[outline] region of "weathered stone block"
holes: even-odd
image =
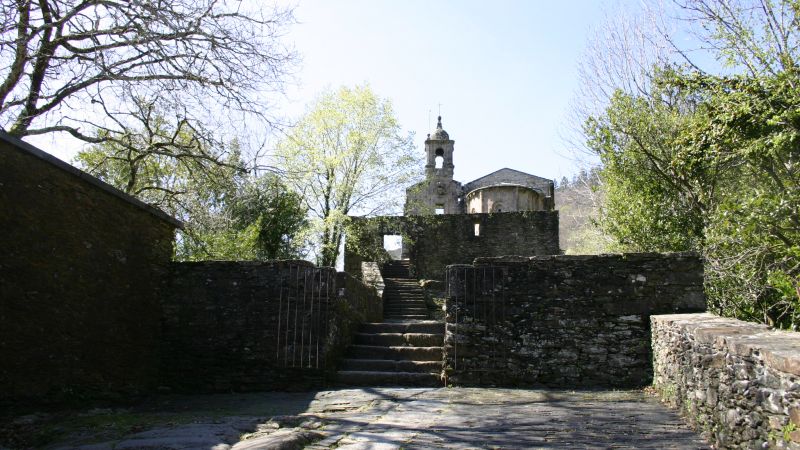
[[[674,386],[676,395],[669,397],[680,409],[692,404],[694,418],[715,430],[712,436],[720,448],[789,448],[796,444],[784,440],[787,436],[791,439],[790,420],[800,421],[800,400],[794,392],[786,389],[796,384],[796,374],[785,370],[800,357],[800,333],[771,331],[762,325],[748,323],[707,314],[651,316],[654,357],[654,384],[663,397],[666,386]],[[688,397],[687,393],[702,389],[706,395]],[[725,359],[718,358],[724,353]]]
[[[506,370],[497,372],[488,380],[495,385],[545,384],[555,386],[641,386],[650,382],[651,358],[649,324],[649,314],[669,312],[685,307],[687,311],[703,310],[702,293],[702,266],[696,256],[681,254],[667,255],[552,256],[479,258],[474,266],[456,265],[448,267],[447,328],[461,332],[446,336],[445,363],[453,368],[456,350],[461,359],[456,373],[464,374],[469,370],[497,366],[499,358],[510,358],[513,363]],[[639,291],[619,286],[631,284],[631,280],[641,286]],[[475,355],[470,364],[465,364],[466,355]]]

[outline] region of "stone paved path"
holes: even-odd
[[[641,391],[576,391],[452,388],[365,388],[322,391],[315,393],[267,393],[193,397],[172,397],[167,401],[161,400],[161,410],[150,405],[136,414],[165,414],[166,410],[183,412],[195,416],[165,423],[151,422],[147,430],[136,430],[110,439],[99,431],[85,430],[47,448],[77,448],[85,450],[124,449],[185,449],[246,450],[276,448],[343,449],[490,448],[517,449],[521,448],[676,449],[709,448],[699,436],[688,428],[678,416]]]
[[[707,448],[702,440],[685,426],[679,417],[640,392],[577,392],[529,390],[455,388],[427,390],[374,390],[367,395],[374,395],[371,406],[362,411],[321,414],[329,437],[312,448],[362,449],[451,448],[455,449],[474,448],[619,448],[688,449]]]

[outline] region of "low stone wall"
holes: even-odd
[[[383,303],[374,290],[352,277],[329,268],[318,268],[305,261],[241,262],[209,261],[173,263],[169,293],[163,301],[163,330],[161,378],[163,384],[179,391],[216,391],[319,387],[323,383],[346,346],[357,324],[365,321],[381,321]]]
[[[445,369],[450,383],[462,385],[544,385],[558,387],[633,387],[650,384],[652,375],[649,320],[652,313],[705,311],[702,260],[695,254],[626,254],[621,255],[478,258],[473,266],[456,265],[447,267]]]
[[[361,263],[361,270],[363,282],[367,285],[375,288],[381,297],[385,288],[385,283],[380,271],[380,265],[375,262],[367,261]]]
[[[651,317],[654,367],[654,385],[663,399],[681,410],[692,423],[707,433],[710,440],[720,448],[781,448],[800,449],[800,332],[771,331],[767,326],[720,317],[710,314],[655,315]]]
[[[337,289],[338,295],[346,301],[350,308],[359,315],[359,320],[363,322],[381,322],[383,318],[382,288],[368,284],[344,272],[337,272]],[[382,286],[383,280],[381,277],[378,284]],[[377,279],[372,280],[377,283]]]

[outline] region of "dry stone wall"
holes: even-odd
[[[711,441],[721,448],[779,448],[800,449],[800,333],[770,330],[767,326],[706,314],[659,315],[651,317],[654,366],[654,384],[662,399],[679,408],[692,423],[706,432]]]
[[[559,254],[558,211],[527,211],[489,214],[457,214],[364,218],[354,218],[348,232],[345,245],[345,269],[348,273],[361,274],[361,262],[370,261],[381,262],[388,257],[383,250],[383,236],[394,234],[403,236],[404,254],[410,259],[412,275],[419,279],[444,280],[446,266],[452,264],[470,264],[475,258],[508,255],[548,255]]]
[[[696,254],[646,254],[478,258],[473,265],[454,265],[447,268],[445,368],[450,383],[461,385],[542,385],[558,387],[634,387],[650,384],[652,373],[649,322],[651,313],[705,311],[702,262]]]
[[[174,390],[191,392],[236,391],[290,388],[315,388],[323,384],[346,346],[357,324],[364,321],[380,321],[382,316],[382,302],[375,290],[350,276],[330,268],[318,268],[305,261],[241,262],[209,261],[178,263],[173,265],[169,295],[163,300],[162,384]]]

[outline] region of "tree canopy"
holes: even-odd
[[[303,198],[314,219],[318,260],[321,265],[335,266],[348,215],[372,215],[398,212],[403,198],[402,189],[422,174],[420,157],[414,154],[412,135],[403,133],[389,101],[379,97],[366,85],[351,88],[345,87],[323,93],[280,143],[276,152],[278,162],[285,174],[286,179]]]
[[[195,136],[193,127],[176,128],[152,111],[149,120],[143,123],[142,128],[128,134],[125,146],[114,140],[94,145],[76,155],[76,164],[108,183],[155,206],[184,221],[185,227],[177,242],[176,258],[186,260],[219,259],[242,260],[291,259],[303,256],[306,245],[304,235],[307,225],[307,212],[299,196],[282,183],[278,175],[268,172],[259,176],[241,169],[243,164],[237,142],[233,142],[223,149],[208,146]]]
[[[800,8],[794,1],[718,1],[692,0],[678,5],[683,18],[697,29],[697,37],[728,70],[717,75],[701,70],[680,47],[675,47],[679,60],[660,59],[641,73],[646,81],[636,83],[637,89],[628,89],[630,84],[621,84],[608,97],[603,109],[587,117],[584,127],[587,145],[604,163],[600,175],[604,195],[597,224],[615,241],[616,249],[639,251],[699,251],[706,259],[706,289],[711,309],[723,314],[792,329],[800,329],[800,115],[800,69],[797,65]]]

